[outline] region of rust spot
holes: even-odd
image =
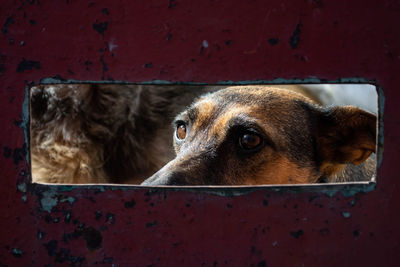
[[[13,256],[17,258],[21,258],[23,254],[23,253],[20,249],[14,248],[12,251]]]
[[[146,227],[149,228],[154,227],[158,225],[158,222],[156,221],[152,222],[150,222],[146,223]]]
[[[8,26],[14,24],[15,24],[15,22],[13,18],[12,17],[8,17],[3,25],[2,32],[5,36],[8,32]]]
[[[111,213],[107,213],[106,216],[106,222],[107,222],[113,225],[114,223],[115,225],[115,215]]]
[[[95,212],[94,215],[95,213],[95,218],[97,221],[101,219],[102,217],[102,212],[98,210],[99,211],[95,211]]]
[[[299,40],[300,32],[301,32],[300,29],[302,26],[302,24],[300,20],[298,24],[297,24],[295,29],[291,37],[290,38],[289,43],[292,49],[293,49],[297,48]]]
[[[169,0],[169,3],[168,8],[170,9],[176,6],[177,4],[176,5],[175,0]]]
[[[105,22],[101,22],[97,23],[97,20],[96,23],[93,24],[93,29],[95,30],[102,35],[103,35],[105,31],[106,31],[108,27],[108,23],[107,21]]]
[[[5,146],[3,149],[3,155],[5,158],[9,158],[11,156],[12,152],[11,148]]]
[[[39,61],[27,60],[24,57],[21,62],[18,64],[17,69],[16,71],[20,73],[24,72],[26,70],[40,69],[41,68],[40,63]]]
[[[107,8],[103,8],[101,11],[102,14],[109,15],[109,12]]]
[[[57,240],[53,240],[49,241],[50,242],[44,244],[44,246],[46,249],[49,256],[54,256],[56,255],[58,243]]]
[[[150,62],[145,64],[144,63],[143,68],[153,68],[153,66],[152,62]]]
[[[278,44],[279,43],[279,39],[277,38],[270,38],[268,41],[271,46],[274,46]]]
[[[126,201],[124,205],[125,207],[126,208],[133,208],[136,204],[135,200],[133,198],[131,201],[127,202]]]
[[[327,228],[323,228],[319,230],[320,234],[323,235],[328,235],[330,232],[331,231]]]
[[[300,229],[300,230],[290,232],[290,235],[295,238],[297,239],[304,234],[304,231]]]
[[[87,227],[82,230],[82,236],[86,243],[87,248],[91,251],[101,248],[102,244],[102,236],[100,232],[92,227]]]

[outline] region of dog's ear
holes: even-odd
[[[376,149],[376,135],[377,119],[375,115],[352,106],[346,106],[344,107],[336,107],[325,110],[320,114],[317,125],[318,131],[317,137],[318,151],[322,164],[329,165],[346,164],[351,163],[356,165],[365,161]]]

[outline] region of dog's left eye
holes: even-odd
[[[249,132],[245,132],[247,133],[242,134],[240,138],[239,139],[239,144],[242,149],[249,151],[254,150],[260,147],[261,147],[263,140],[261,136],[255,133]]]
[[[177,125],[176,131],[176,135],[179,140],[184,140],[186,137],[186,125],[182,123],[181,123]]]

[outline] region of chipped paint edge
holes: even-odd
[[[335,196],[339,192],[346,197],[350,197],[355,195],[358,193],[366,193],[375,189],[376,182],[355,182],[353,183],[308,184],[294,185],[271,185],[249,186],[183,186],[179,187],[169,186],[162,186],[148,187],[136,185],[99,184],[86,184],[82,185],[74,184],[44,184],[34,183],[33,185],[38,192],[44,192],[49,191],[58,194],[62,194],[66,192],[72,192],[76,190],[90,190],[103,192],[120,190],[123,191],[147,191],[154,194],[168,192],[179,192],[204,193],[227,197],[246,195],[258,191],[290,193],[294,193],[296,194],[302,192],[321,193],[331,197]]]
[[[30,141],[30,109],[30,102],[29,104],[30,96],[29,98],[30,87],[26,86],[24,90],[24,97],[22,105],[21,119],[22,121],[20,125],[20,127],[23,131],[24,135],[24,143],[25,141],[27,147],[26,152],[25,158],[28,165],[30,166],[30,145],[29,147]]]
[[[242,85],[281,84],[347,84],[360,84],[358,83],[371,84],[377,87],[375,79],[367,79],[359,77],[349,77],[339,78],[335,80],[322,79],[316,77],[287,79],[283,78],[276,78],[272,80],[254,80],[234,81],[230,80],[220,81],[214,83],[204,82],[187,82],[159,80],[143,81],[136,82],[119,80],[108,81],[108,80],[97,81],[93,80],[76,80],[70,79],[66,80],[53,77],[41,78],[39,84],[88,84],[94,83],[99,84],[123,84],[158,85]]]

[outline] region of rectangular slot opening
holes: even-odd
[[[156,186],[246,186],[323,184],[330,183],[376,183],[378,135],[378,95],[376,86],[369,84],[273,84],[251,85],[160,85],[93,83],[69,83],[65,84],[42,84],[30,88],[30,143],[32,182],[48,184],[114,184]]]

